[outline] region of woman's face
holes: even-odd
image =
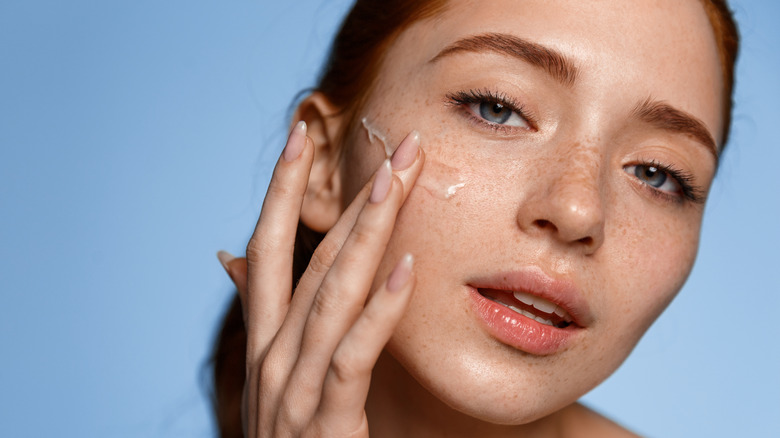
[[[414,254],[417,285],[410,305],[387,349],[422,386],[453,408],[493,423],[516,424],[538,419],[576,400],[615,370],[683,284],[695,259],[705,197],[717,167],[715,139],[722,128],[720,66],[710,23],[699,1],[661,0],[646,1],[496,0],[489,2],[453,0],[444,15],[412,25],[390,46],[375,87],[360,118],[395,146],[411,129],[419,130],[426,159],[424,170],[401,211],[377,280],[378,285],[405,251]],[[385,157],[384,149],[359,124],[347,143],[341,172],[345,199],[351,199]]]

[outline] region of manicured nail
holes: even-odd
[[[389,191],[392,181],[392,170],[390,160],[386,159],[382,164],[376,174],[371,191],[369,201],[372,203],[379,203],[385,200]]]
[[[301,120],[296,125],[291,132],[284,150],[283,155],[284,160],[288,162],[292,162],[300,156],[306,142],[307,126],[305,122]]]
[[[229,262],[230,262],[235,259],[235,256],[234,256],[228,252],[223,250],[221,250],[217,252],[217,257],[220,262],[225,270],[229,272],[228,266]]]
[[[387,290],[390,292],[396,292],[401,290],[406,284],[411,276],[413,265],[413,256],[407,252],[397,264],[389,276],[387,282]]]
[[[393,154],[391,163],[393,169],[398,171],[407,169],[413,163],[417,156],[420,143],[420,134],[415,130],[407,135]]]

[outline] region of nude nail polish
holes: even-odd
[[[407,169],[413,163],[417,156],[420,143],[420,134],[415,130],[408,134],[400,144],[393,154],[391,162],[393,170],[397,170],[398,171]]]
[[[390,292],[396,292],[402,289],[406,284],[411,276],[413,265],[413,258],[411,254],[407,253],[403,257],[397,264],[389,276],[387,282],[387,290]]]
[[[234,256],[228,252],[223,250],[221,250],[217,252],[217,257],[223,267],[227,272],[228,270],[228,263],[235,259],[235,256]]]
[[[292,162],[300,156],[306,142],[307,126],[305,122],[301,120],[296,124],[291,133],[282,155],[286,162]]]
[[[386,159],[380,167],[376,174],[372,187],[369,199],[370,203],[379,203],[385,200],[389,191],[392,181],[392,170],[390,160]]]

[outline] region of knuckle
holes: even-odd
[[[312,303],[312,311],[317,315],[339,314],[344,310],[344,306],[341,300],[337,299],[333,289],[330,285],[330,281],[326,278],[317,294],[315,296]]]
[[[276,416],[275,426],[277,430],[283,433],[289,433],[292,431],[298,431],[304,428],[306,421],[301,408],[287,397],[283,397]]]
[[[375,233],[363,226],[357,225],[352,231],[352,235],[351,237],[355,244],[359,246],[370,245],[375,239]]]
[[[266,391],[274,391],[279,388],[284,384],[284,375],[279,367],[266,360],[260,365],[259,378],[259,386],[263,388]]]
[[[246,253],[247,261],[254,263],[259,261],[264,257],[262,256],[272,250],[271,239],[267,236],[253,236],[247,244]]]
[[[365,320],[365,326],[372,327],[382,329],[386,326],[387,316],[386,314],[375,311],[375,309],[369,306],[363,313],[361,317]]]
[[[366,374],[366,368],[361,358],[347,349],[339,348],[334,354],[331,360],[330,369],[332,376],[339,382],[349,382]]]
[[[315,418],[306,428],[302,436],[304,438],[313,438],[336,437],[341,437],[338,430],[332,430],[334,429],[333,425],[324,424],[321,418]]]
[[[267,192],[267,197],[281,198],[285,198],[290,196],[294,194],[294,190],[291,184],[285,184],[281,182],[275,174],[274,179],[269,185]]]
[[[309,263],[309,270],[318,275],[324,275],[330,269],[332,262],[338,252],[337,248],[334,248],[333,245],[329,245],[322,243],[314,252]]]

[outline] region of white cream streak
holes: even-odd
[[[455,184],[448,187],[445,194],[445,198],[448,199],[455,195],[458,189],[461,188],[465,186],[465,182],[460,182],[462,183]]]
[[[368,121],[367,117],[363,117],[361,121],[363,126],[367,133],[370,143],[374,145],[375,139],[382,143],[387,158],[389,158],[392,156],[393,150],[389,145],[385,135],[379,132],[379,130],[371,124]]]
[[[433,196],[440,199],[447,200],[455,196],[458,190],[466,186],[466,183],[461,176],[459,171],[455,168],[433,160],[429,158],[416,184],[424,189]],[[365,117],[360,120],[371,144],[377,142],[381,143],[387,158],[391,158],[394,151],[387,139],[386,135]],[[453,179],[458,182],[453,183]]]

